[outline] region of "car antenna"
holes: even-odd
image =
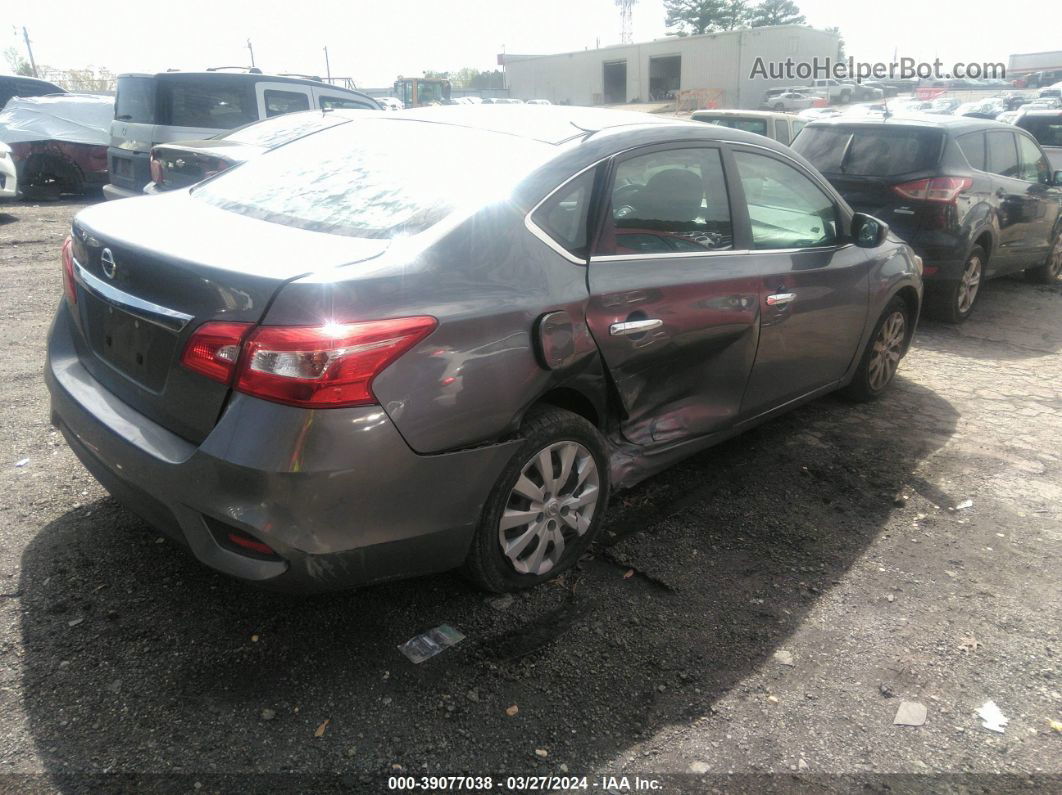
[[[884,109],[883,116],[883,120],[887,120],[892,115],[888,107],[887,99],[887,95],[883,92],[883,105]]]

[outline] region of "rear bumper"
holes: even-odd
[[[483,505],[516,441],[428,457],[413,453],[380,406],[310,412],[235,394],[210,435],[197,446],[175,435],[124,404],[92,378],[75,355],[71,317],[63,301],[50,331],[45,376],[51,396],[51,417],[83,464],[117,499],[168,536],[186,545],[201,562],[228,575],[287,590],[312,591],[335,589],[447,570],[462,564]],[[262,559],[234,551],[217,537],[218,523],[251,534],[276,550],[281,560]]]

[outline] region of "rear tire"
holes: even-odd
[[[860,402],[875,400],[886,392],[893,381],[901,359],[905,352],[908,338],[911,332],[911,320],[906,302],[896,295],[888,303],[875,328],[851,383],[843,390],[843,394],[850,399]]]
[[[1025,276],[1031,282],[1043,284],[1056,284],[1062,282],[1062,225],[1055,232],[1051,250],[1044,264],[1036,267],[1025,269]]]
[[[465,575],[481,588],[495,592],[518,591],[556,577],[576,563],[600,530],[609,497],[607,444],[598,430],[583,417],[559,408],[544,406],[531,409],[521,428],[522,442],[500,475],[487,500],[464,566]]]
[[[964,322],[970,315],[980,294],[984,279],[984,273],[987,257],[980,246],[974,246],[964,263],[963,272],[959,280],[942,290],[927,293],[927,314],[934,319],[953,324]]]

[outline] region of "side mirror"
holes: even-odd
[[[889,229],[887,224],[872,216],[862,213],[855,213],[852,220],[851,233],[856,246],[864,248],[876,248],[886,241]]]
[[[1056,170],[1053,174],[1053,184],[1058,186],[1062,186],[1062,170]]]

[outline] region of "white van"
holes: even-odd
[[[204,139],[249,123],[294,111],[331,108],[380,110],[381,106],[376,100],[360,92],[334,86],[314,78],[263,74],[259,70],[235,72],[170,72],[155,74],[123,74],[118,76],[114,115],[108,152],[109,184],[102,189],[107,199],[140,195],[150,180],[150,152],[153,145],[181,140]]]

